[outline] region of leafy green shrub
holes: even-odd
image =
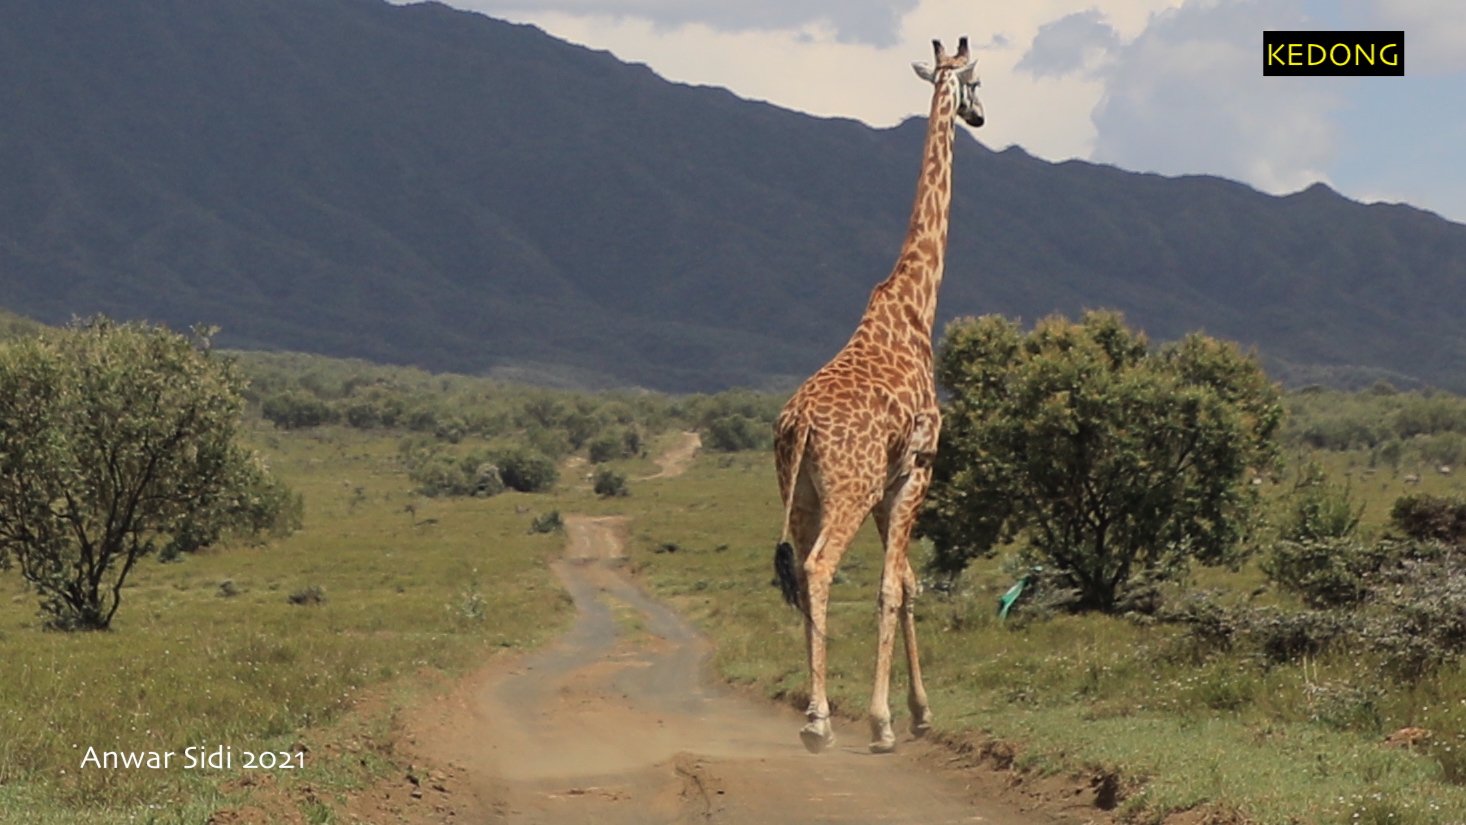
[[[1350,537],[1356,533],[1363,511],[1363,505],[1355,503],[1350,485],[1333,483],[1318,462],[1309,462],[1302,467],[1288,500],[1288,509],[1279,528],[1279,537],[1286,541],[1302,543]]]
[[[498,466],[480,453],[457,457],[437,449],[405,446],[404,451],[409,478],[416,483],[418,492],[429,497],[452,496],[493,496],[504,491],[506,486]]]
[[[1352,616],[1336,611],[1307,610],[1303,611],[1287,611],[1275,609],[1248,610],[1245,621],[1245,635],[1250,645],[1254,647],[1271,663],[1294,662],[1306,656],[1316,656],[1352,631],[1358,625]]]
[[[530,528],[531,533],[549,533],[562,531],[564,527],[563,519],[557,509],[533,518]]]
[[[1388,545],[1367,543],[1348,536],[1342,537],[1278,541],[1262,558],[1260,566],[1269,579],[1284,589],[1296,594],[1309,606],[1315,608],[1332,608],[1356,605],[1370,593],[1370,577],[1391,559]]]
[[[1348,614],[1336,611],[1261,609],[1245,605],[1223,606],[1208,598],[1187,601],[1183,608],[1162,614],[1165,620],[1182,624],[1188,630],[1185,639],[1194,660],[1202,661],[1218,653],[1251,651],[1270,664],[1280,664],[1319,654],[1355,630],[1359,624]]]
[[[232,532],[249,537],[283,538],[300,529],[304,522],[304,496],[288,488],[283,481],[269,473],[263,466],[259,466],[240,493],[228,502],[228,512],[233,516],[227,526]]]
[[[1466,436],[1459,432],[1446,432],[1420,436],[1412,440],[1412,446],[1421,459],[1433,466],[1451,466],[1463,463],[1466,459]]]
[[[601,468],[595,473],[593,489],[597,495],[604,498],[611,497],[627,497],[630,493],[625,476],[608,468]]]
[[[1316,608],[1342,607],[1359,603],[1369,592],[1369,577],[1391,559],[1386,547],[1368,544],[1356,537],[1364,505],[1355,503],[1350,486],[1331,482],[1319,463],[1310,462],[1302,468],[1287,501],[1287,509],[1281,521],[1278,540],[1263,556],[1260,566],[1269,579],[1284,589],[1300,596],[1307,605]]]
[[[361,429],[388,428],[398,426],[405,421],[406,405],[403,399],[396,393],[379,389],[364,396],[356,396],[345,402],[343,414],[345,420],[352,427]]]
[[[1157,617],[1163,621],[1183,625],[1188,633],[1184,639],[1187,645],[1193,661],[1201,661],[1215,653],[1225,653],[1231,651],[1246,629],[1246,616],[1242,612],[1219,603],[1214,592],[1204,591],[1191,594],[1173,606],[1167,606]]]
[[[409,477],[416,485],[417,492],[431,497],[465,495],[465,486],[459,463],[449,456],[441,454],[431,454],[420,459],[409,468]]]
[[[1424,494],[1413,494],[1396,499],[1390,514],[1391,524],[1404,535],[1419,541],[1432,541],[1455,545],[1466,543],[1466,500],[1458,497],[1447,498]]]
[[[1408,558],[1386,575],[1378,588],[1362,629],[1364,640],[1381,655],[1387,666],[1400,678],[1412,681],[1466,655],[1466,559],[1457,552],[1432,559]]]
[[[597,464],[619,459],[635,457],[641,454],[643,447],[642,438],[634,428],[614,428],[602,432],[587,444],[588,456],[590,461]]]
[[[1377,571],[1366,578],[1367,592],[1351,610],[1327,609],[1284,610],[1276,608],[1228,607],[1217,604],[1208,594],[1196,594],[1161,615],[1163,620],[1181,624],[1188,630],[1185,639],[1199,659],[1219,651],[1252,651],[1269,663],[1291,662],[1339,647],[1375,657],[1393,677],[1411,684],[1466,655],[1466,557],[1457,549],[1424,543],[1381,542],[1374,552],[1385,561]]]
[[[310,606],[323,604],[327,600],[325,591],[322,586],[313,584],[293,592],[287,596],[287,601],[291,604],[299,606]]]
[[[436,416],[432,416],[433,420],[432,426],[420,429],[431,429],[436,439],[457,445],[468,433],[468,427],[465,421],[457,416],[453,416],[443,420],[438,420]]]
[[[333,422],[336,416],[330,405],[311,394],[298,390],[289,390],[266,398],[261,405],[261,412],[263,417],[282,429],[297,429],[313,427]]]
[[[766,449],[772,445],[772,430],[771,426],[740,414],[732,414],[715,418],[708,423],[703,441],[705,447],[713,451],[732,452],[759,449]]]
[[[496,453],[495,460],[504,484],[509,488],[522,492],[538,492],[550,489],[558,479],[558,470],[553,460],[542,453],[523,448],[513,448]]]

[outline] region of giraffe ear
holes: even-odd
[[[911,65],[916,74],[922,79],[931,82],[934,80],[934,68],[929,64],[917,62]]]
[[[969,85],[981,85],[977,73],[977,62],[974,60],[958,72],[958,80]]]

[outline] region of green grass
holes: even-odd
[[[1240,655],[1197,654],[1177,628],[1103,616],[1063,616],[1050,621],[1002,624],[992,615],[997,596],[1012,582],[999,558],[975,563],[953,595],[925,594],[918,605],[924,668],[939,729],[948,736],[981,736],[1016,744],[1021,765],[1040,772],[1103,771],[1121,775],[1130,791],[1120,811],[1135,822],[1156,821],[1167,813],[1206,806],[1261,823],[1466,823],[1466,792],[1458,753],[1466,744],[1466,670],[1457,665],[1414,686],[1392,684],[1367,660],[1340,655],[1300,664],[1272,666]],[[703,455],[683,478],[639,484],[632,497],[607,504],[566,498],[559,507],[632,515],[632,562],[653,588],[687,611],[717,643],[716,666],[725,678],[801,704],[805,680],[801,622],[771,587],[771,557],[780,517],[770,455]],[[882,552],[869,524],[846,555],[831,598],[830,695],[850,735],[862,735],[874,656],[874,599]],[[1223,588],[1242,601],[1263,579],[1255,567],[1237,571],[1199,570],[1192,585]],[[1435,733],[1434,746],[1416,754],[1383,746],[1384,735],[1408,724],[1426,727]],[[1365,521],[1379,527],[1398,489],[1370,487]],[[898,663],[892,711],[904,716],[903,673]],[[1453,481],[1442,476],[1409,488],[1449,493]]]
[[[111,632],[68,634],[41,631],[34,599],[13,573],[0,577],[0,660],[5,661],[5,679],[0,681],[0,822],[200,821],[230,797],[217,789],[241,771],[81,769],[85,749],[178,751],[205,743],[243,749],[286,749],[322,731],[382,686],[411,683],[422,671],[459,671],[497,648],[526,648],[552,636],[569,615],[569,602],[554,585],[545,561],[560,549],[561,536],[528,533],[533,512],[515,513],[516,504],[536,507],[538,499],[511,493],[488,500],[424,500],[412,494],[395,461],[395,440],[340,429],[287,435],[261,430],[255,437],[268,461],[307,500],[306,529],[270,546],[223,548],[167,565],[148,558],[132,573]],[[349,755],[312,752],[301,779],[344,788],[368,780],[372,767]],[[313,586],[324,590],[323,604],[296,606],[286,596]],[[239,595],[220,596],[223,581],[230,580]]]

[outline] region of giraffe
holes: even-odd
[[[826,691],[826,624],[829,590],[837,565],[867,514],[873,514],[885,549],[878,603],[879,625],[875,680],[869,707],[872,752],[890,752],[896,747],[887,695],[898,612],[910,676],[908,700],[912,733],[920,738],[931,728],[931,715],[920,673],[913,608],[918,583],[907,556],[910,533],[929,484],[941,422],[934,385],[932,333],[938,289],[943,273],[951,193],[952,147],[956,115],[975,128],[985,121],[977,96],[976,64],[964,36],[955,55],[949,56],[938,39],[933,41],[935,64],[912,64],[919,76],[935,85],[909,229],[892,273],[873,289],[865,312],[848,343],[797,390],[782,409],[775,426],[775,461],[785,519],[781,541],[775,554],[775,569],[785,599],[804,613],[810,699],[801,739],[808,750],[817,754],[835,743]]]

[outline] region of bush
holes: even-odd
[[[1279,540],[1260,561],[1262,569],[1269,579],[1287,591],[1295,593],[1308,605],[1315,608],[1335,608],[1358,604],[1370,591],[1370,577],[1391,559],[1386,544],[1371,545],[1350,537],[1298,540]]]
[[[261,411],[263,417],[282,429],[296,429],[314,427],[333,422],[336,416],[330,405],[311,394],[296,389],[270,396],[262,402]]]
[[[293,592],[287,596],[287,601],[291,604],[299,606],[323,605],[327,600],[325,591],[322,586],[313,584]]]
[[[554,510],[534,518],[530,527],[530,532],[543,534],[562,531],[564,526],[563,520],[558,510]]]
[[[630,494],[625,476],[608,468],[602,468],[596,472],[594,479],[594,492],[599,496],[604,498],[611,497],[624,497]]]
[[[591,462],[599,464],[618,459],[634,457],[640,455],[642,448],[642,439],[635,429],[621,429],[617,428],[603,432],[587,444],[588,457]]]
[[[1409,557],[1386,575],[1375,593],[1371,610],[1362,630],[1365,640],[1381,655],[1387,667],[1403,680],[1413,681],[1457,659],[1466,652],[1466,560],[1458,553],[1449,553],[1435,558]]]
[[[509,488],[522,492],[539,492],[549,490],[558,479],[558,471],[553,460],[541,453],[522,448],[516,448],[500,452],[496,456],[496,461],[503,483]]]
[[[1316,656],[1357,627],[1353,616],[1335,611],[1308,610],[1304,611],[1286,611],[1275,609],[1253,610],[1246,621],[1245,632],[1249,642],[1259,650],[1268,662],[1277,664],[1296,661],[1306,656]]]
[[[411,446],[404,442],[403,453],[409,476],[417,485],[418,492],[429,497],[450,496],[492,496],[502,492],[506,487],[498,466],[479,453],[456,457],[437,449]]]
[[[1199,661],[1214,653],[1230,652],[1245,629],[1246,619],[1238,610],[1225,607],[1217,602],[1213,592],[1200,592],[1192,594],[1173,607],[1167,607],[1157,617],[1163,621],[1183,625],[1187,631],[1187,639],[1191,647],[1192,658]]]
[[[1359,622],[1351,615],[1337,611],[1260,609],[1245,605],[1227,606],[1217,603],[1211,594],[1196,594],[1175,608],[1164,611],[1159,616],[1162,620],[1183,625],[1187,630],[1186,639],[1196,660],[1203,660],[1215,653],[1251,651],[1268,663],[1279,664],[1318,654],[1358,630]]]
[[[716,418],[709,422],[703,442],[705,447],[715,451],[732,452],[759,449],[766,449],[772,445],[772,427],[740,414],[732,414]]]
[[[1276,608],[1224,607],[1203,594],[1188,598],[1180,607],[1163,612],[1161,619],[1187,626],[1187,639],[1199,656],[1232,650],[1252,651],[1268,663],[1289,662],[1344,646],[1350,652],[1375,656],[1392,676],[1410,684],[1466,656],[1466,559],[1458,550],[1430,544],[1384,542],[1370,552],[1384,560],[1377,571],[1365,577],[1366,591],[1353,610],[1323,609],[1285,610]]]
[[[1403,534],[1418,541],[1431,541],[1454,545],[1466,544],[1466,500],[1457,497],[1446,498],[1425,494],[1415,494],[1398,498],[1392,508],[1390,516],[1392,525]]]
[[[1279,529],[1280,538],[1287,541],[1303,543],[1346,538],[1356,533],[1363,511],[1363,505],[1355,503],[1350,486],[1331,482],[1321,466],[1314,462],[1310,462],[1301,469],[1288,501],[1288,510]]]

